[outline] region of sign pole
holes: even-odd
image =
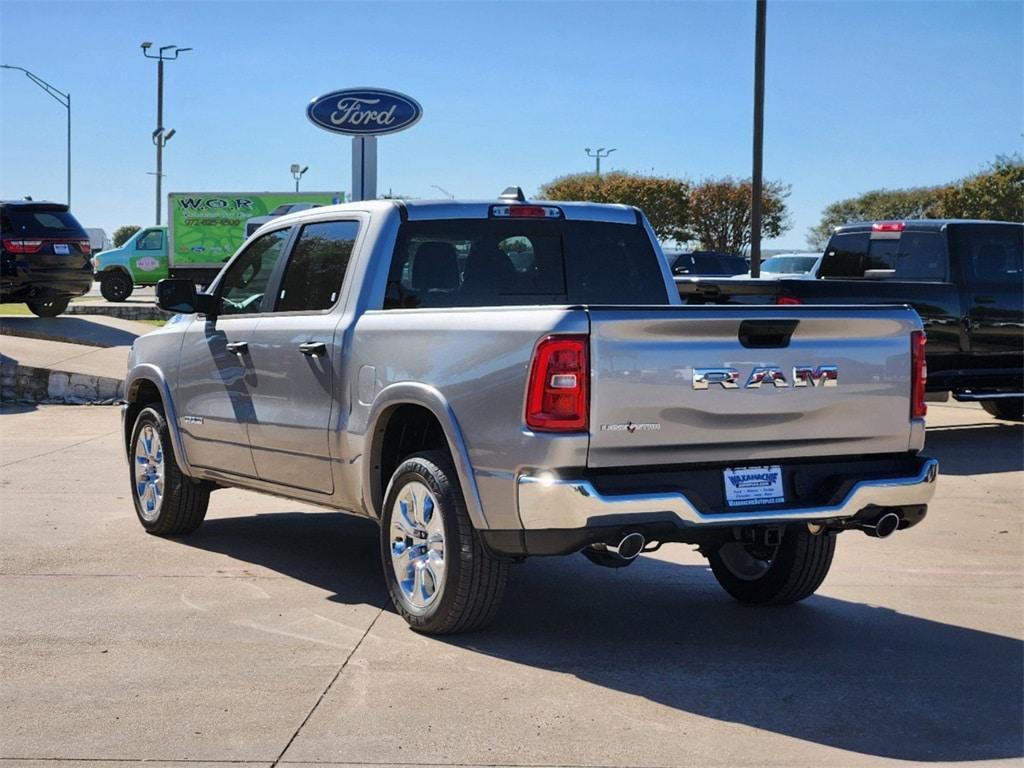
[[[377,199],[377,136],[354,136],[352,140],[352,201]]]

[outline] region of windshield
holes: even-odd
[[[816,255],[809,255],[805,256],[778,256],[772,257],[761,263],[761,272],[766,273],[783,274],[781,273],[800,274],[807,273],[812,268],[819,257]]]

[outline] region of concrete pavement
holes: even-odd
[[[615,766],[748,765],[863,766],[897,762],[1021,764],[1022,748],[1024,475],[1021,426],[994,420],[975,405],[931,405],[928,449],[944,466],[937,497],[923,525],[880,542],[854,532],[841,535],[832,572],[817,595],[796,606],[759,610],[735,604],[718,588],[698,555],[672,544],[618,572],[596,568],[580,557],[536,559],[516,567],[500,618],[487,632],[442,640],[413,634],[386,604],[374,524],[284,500],[233,490],[214,493],[206,523],[191,537],[173,540],[147,536],[133,517],[117,410],[49,407],[4,410],[0,420],[0,598],[3,668],[0,756],[8,764],[97,766],[107,760],[202,765],[418,765]]]

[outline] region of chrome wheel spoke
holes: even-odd
[[[141,515],[148,523],[156,520],[159,515],[163,496],[164,456],[162,444],[159,433],[147,424],[140,432],[137,438],[134,453],[134,464],[135,490]]]
[[[412,481],[402,489],[392,508],[390,530],[392,568],[403,599],[413,610],[423,610],[438,598],[444,587],[445,568],[444,555],[444,535],[442,513],[435,497],[428,487],[421,482]]]

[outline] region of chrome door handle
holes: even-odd
[[[304,342],[299,345],[299,348],[302,353],[308,356],[315,357],[326,355],[326,344],[322,342]]]
[[[248,351],[248,342],[241,341],[228,343],[225,346],[228,351],[240,356],[245,355]]]

